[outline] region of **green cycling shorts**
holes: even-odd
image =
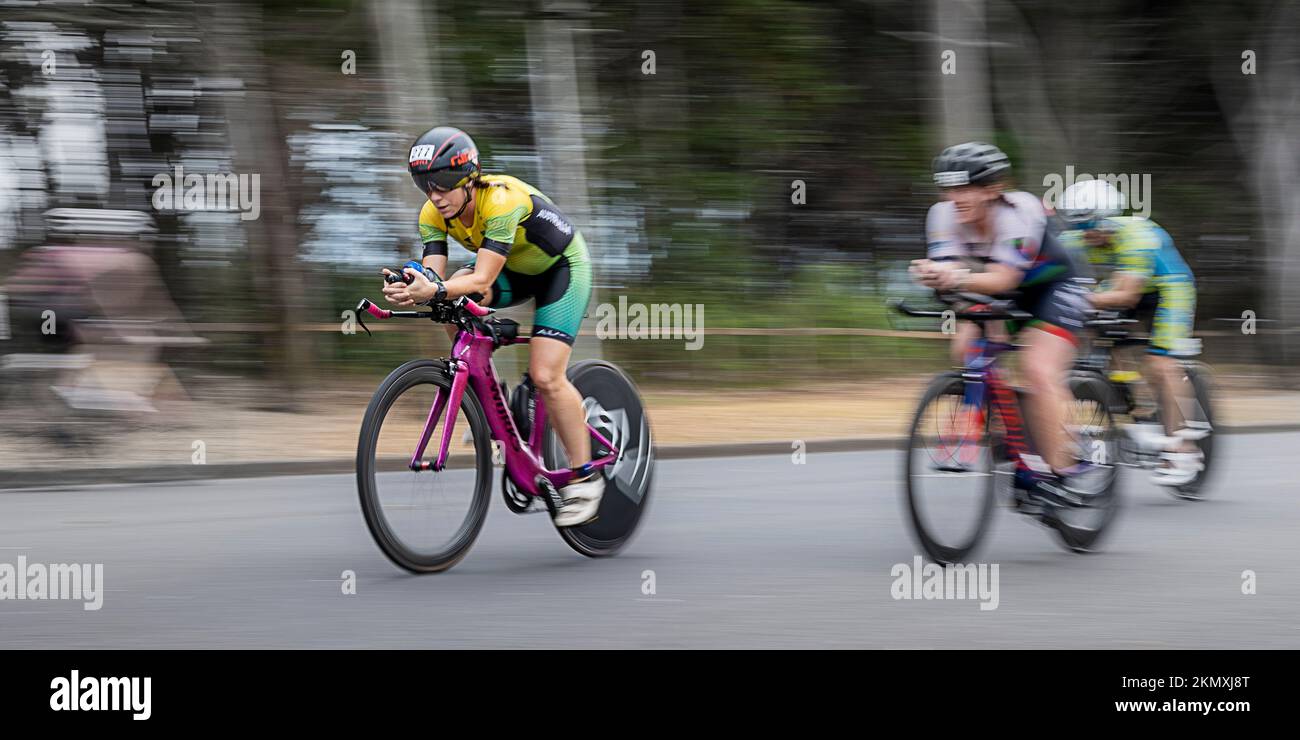
[[[1170,275],[1157,277],[1157,290],[1144,295],[1137,308],[1138,316],[1150,324],[1148,353],[1158,355],[1178,354],[1192,335],[1196,300],[1196,290],[1194,280],[1188,275]]]

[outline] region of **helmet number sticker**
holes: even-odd
[[[436,147],[433,145],[418,145],[411,148],[410,153],[409,162],[410,164],[431,162],[434,156]]]

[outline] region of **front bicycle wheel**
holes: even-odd
[[[600,469],[606,485],[596,518],[589,524],[558,529],[565,542],[576,551],[589,557],[601,557],[615,554],[630,541],[646,511],[654,477],[655,453],[650,426],[640,394],[631,379],[616,366],[605,361],[590,360],[576,363],[568,370],[568,378],[582,397],[588,423],[620,451],[617,459]],[[545,437],[544,458],[549,469],[569,468],[569,461],[554,430],[548,428]],[[599,458],[609,451],[592,437],[592,457]]]
[[[452,380],[444,361],[420,360],[405,364],[393,371],[374,394],[362,421],[357,454],[357,485],[366,525],[383,553],[398,566],[417,574],[444,571],[463,559],[481,529],[487,513],[492,479],[492,451],[490,434],[476,395],[467,387],[454,420],[454,433],[445,469],[412,471],[408,467],[436,398],[448,398]],[[435,460],[447,411],[443,410],[425,451],[424,460]]]
[[[978,547],[990,526],[995,499],[995,445],[990,432],[987,402],[975,407],[964,399],[966,384],[958,372],[940,374],[929,385],[914,416],[904,459],[905,498],[914,534],[928,556],[942,565],[962,562]]]

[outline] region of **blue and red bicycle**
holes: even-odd
[[[560,504],[560,490],[573,479],[594,472],[605,477],[606,486],[596,519],[585,525],[558,529],[562,539],[580,554],[592,557],[613,555],[629,542],[645,512],[651,490],[655,458],[650,426],[637,387],[618,367],[603,361],[581,361],[569,367],[568,378],[581,394],[592,441],[593,461],[572,469],[557,436],[547,423],[546,407],[527,378],[509,395],[490,358],[498,348],[530,342],[514,320],[490,317],[493,311],[467,298],[431,304],[431,310],[396,311],[383,309],[364,298],[357,307],[357,317],[425,319],[458,327],[450,357],[410,361],[394,370],[374,393],[361,425],[356,464],[358,490],[365,521],[379,548],[398,566],[421,574],[449,569],[466,555],[486,519],[493,476],[494,441],[500,445],[498,460],[505,466],[501,490],[511,511],[527,513],[539,499],[552,514]]]
[[[991,322],[1026,321],[1033,318],[1010,302],[972,294],[939,297],[956,308],[945,310],[917,310],[900,301],[892,303],[898,311],[910,316],[973,321],[980,329],[965,367],[936,376],[929,385],[913,418],[904,463],[905,497],[914,533],[925,552],[938,563],[960,563],[975,551],[987,533],[997,501],[1046,525],[1068,549],[1078,552],[1092,551],[1119,510],[1116,469],[1118,434],[1110,411],[1114,407],[1110,386],[1093,374],[1074,373],[1068,381],[1074,398],[1066,418],[1076,459],[1092,463],[1078,480],[1070,480],[1069,490],[1081,493],[1074,501],[1049,501],[1030,497],[1015,485],[1015,479],[1030,480],[1047,472],[1022,415],[1023,391],[1008,386],[998,368],[999,356],[1016,348],[1013,344],[990,339],[987,327]]]

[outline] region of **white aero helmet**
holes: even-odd
[[[1120,215],[1126,207],[1126,200],[1123,194],[1108,181],[1094,179],[1077,182],[1065,189],[1060,198],[1056,207],[1057,213],[1068,222],[1077,224]]]

